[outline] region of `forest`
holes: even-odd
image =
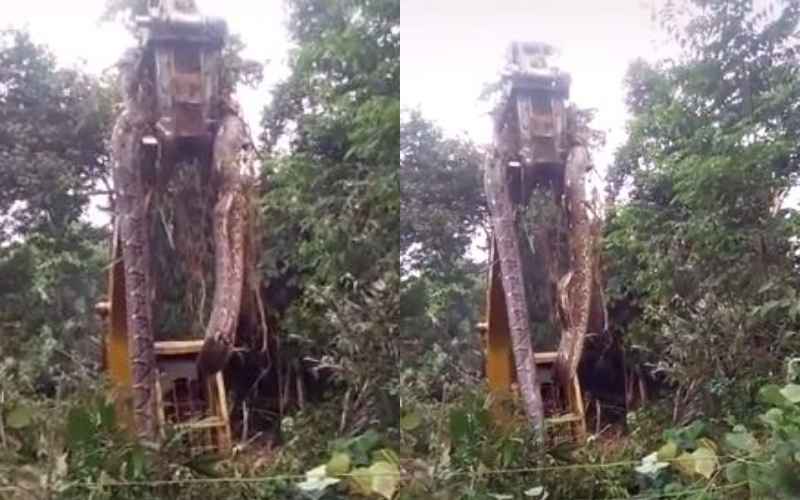
[[[627,113],[624,138],[606,166],[591,156],[607,138],[593,123],[594,111],[568,103],[569,78],[547,69],[548,43],[511,44],[510,61],[530,68],[487,77],[483,101],[498,103],[485,118],[495,135],[487,144],[449,131],[401,96],[401,0],[282,0],[289,43],[287,72],[256,105],[260,123],[245,123],[254,101],[232,97],[263,84],[267,58],[251,58],[232,22],[226,35],[189,0],[106,0],[96,21],[120,25],[150,41],[101,74],[65,64],[21,22],[0,29],[0,499],[278,499],[293,500],[800,499],[800,55],[800,0],[672,0],[660,2],[654,20],[676,49],[673,57],[631,60],[623,82]],[[531,76],[553,78],[542,94],[525,94]],[[546,93],[548,119],[522,124],[522,117],[539,112]],[[600,172],[602,184],[584,187],[584,177]]]

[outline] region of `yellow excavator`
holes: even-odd
[[[597,257],[594,243],[598,221],[593,215],[586,191],[585,178],[592,165],[588,150],[590,133],[585,115],[568,102],[571,79],[569,74],[547,65],[546,58],[554,53],[553,48],[545,44],[514,42],[510,46],[507,66],[502,79],[501,94],[494,112],[494,143],[485,163],[485,187],[492,226],[485,321],[479,325],[485,351],[485,371],[489,387],[495,398],[498,418],[507,418],[510,413],[505,404],[519,396],[528,418],[537,429],[567,424],[575,438],[582,439],[586,432],[584,404],[578,373],[586,338],[591,330],[604,331],[604,316],[597,272]]]
[[[247,225],[246,185],[254,176],[255,149],[237,104],[225,87],[222,51],[228,32],[224,20],[201,16],[193,0],[149,0],[147,15],[136,18],[139,45],[124,55],[119,65],[123,109],[117,120],[112,138],[112,153],[115,190],[115,206],[108,299],[98,310],[107,316],[109,329],[104,341],[104,363],[113,387],[120,422],[145,439],[155,439],[169,423],[197,430],[197,443],[222,449],[231,445],[224,385],[220,372],[232,351],[245,285],[244,260]],[[153,193],[158,184],[166,184],[178,163],[196,165],[210,169],[216,204],[213,211],[215,293],[204,339],[161,341],[153,323],[153,276],[148,227]]]

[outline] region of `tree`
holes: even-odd
[[[97,325],[93,322],[92,306],[103,288],[101,270],[107,254],[100,243],[107,237],[105,230],[92,227],[84,218],[91,196],[106,189],[107,159],[104,142],[110,117],[110,99],[107,91],[95,79],[76,70],[59,68],[52,54],[44,47],[37,45],[26,32],[12,29],[0,32],[0,219],[2,223],[0,242],[0,350],[6,360],[16,360],[10,373],[22,389],[50,392],[71,373],[76,373],[75,363],[91,366],[87,355],[97,355]]]
[[[474,262],[468,251],[486,224],[486,204],[482,186],[481,169],[482,156],[478,148],[467,139],[446,137],[434,123],[425,119],[417,110],[403,113],[400,134],[400,179],[402,194],[400,213],[400,249],[403,280],[401,287],[400,312],[403,365],[413,369],[417,382],[414,397],[425,398],[438,392],[446,383],[459,384],[469,375],[477,376],[480,357],[476,326],[484,306],[485,284],[485,262]],[[426,365],[441,365],[434,380],[423,380]],[[436,358],[439,354],[447,357],[448,362],[440,363]]]
[[[447,274],[466,253],[480,229],[484,229],[486,218],[486,204],[481,182],[481,152],[469,140],[445,138],[440,130],[432,123],[424,119],[419,112],[410,112],[401,125],[400,178],[403,195],[401,205],[401,253],[407,273],[418,271]]]
[[[39,232],[57,236],[80,219],[94,189],[102,189],[109,165],[104,146],[110,115],[96,80],[76,70],[57,68],[54,57],[46,48],[36,45],[25,31],[7,30],[0,32],[0,144],[0,212],[3,216],[1,229],[3,241]]]
[[[290,61],[291,75],[276,88],[272,102],[264,112],[266,151],[276,154],[266,167],[268,189],[264,196],[265,234],[263,269],[273,278],[289,268],[301,271],[302,296],[290,306],[281,329],[310,343],[312,351],[335,358],[338,377],[348,385],[343,404],[343,427],[353,430],[362,428],[378,415],[396,422],[396,403],[392,403],[397,362],[398,267],[399,209],[398,161],[399,115],[399,2],[395,0],[353,0],[337,2],[318,0],[293,0],[288,2],[290,35],[297,46]],[[377,400],[387,402],[379,412],[374,411]],[[288,143],[288,151],[281,153],[277,144]]]
[[[610,212],[605,243],[610,265],[609,292],[613,301],[642,311],[625,332],[636,353],[676,384],[675,419],[689,416],[685,410],[704,393],[705,411],[713,411],[719,395],[736,396],[725,389],[747,390],[748,379],[766,375],[797,344],[791,332],[798,326],[799,310],[794,301],[799,285],[795,259],[798,212],[782,203],[800,174],[800,123],[796,111],[800,102],[800,76],[797,65],[797,30],[800,8],[797,2],[772,2],[763,10],[756,10],[750,1],[739,0],[669,3],[662,14],[664,25],[684,50],[678,59],[649,64],[639,60],[629,67],[627,104],[632,115],[628,140],[618,151],[609,175],[611,200],[619,200]]]

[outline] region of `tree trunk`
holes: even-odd
[[[540,387],[537,379],[529,320],[528,307],[523,279],[519,237],[516,225],[515,211],[510,194],[507,176],[507,165],[502,156],[496,153],[490,155],[486,167],[485,178],[486,190],[500,265],[503,288],[506,295],[507,313],[518,384],[524,401],[526,413],[535,428],[539,430],[543,429],[544,413]]]

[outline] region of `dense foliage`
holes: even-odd
[[[403,281],[401,285],[401,329],[403,333],[404,385],[414,380],[414,385],[408,388],[414,394],[421,397],[441,391],[448,380],[457,383],[468,377],[477,375],[479,357],[476,324],[481,316],[483,301],[485,252],[472,251],[476,233],[485,230],[486,209],[480,170],[482,155],[472,143],[462,138],[448,138],[432,123],[424,119],[417,110],[403,114],[401,134],[400,175],[402,192],[400,246]]]
[[[399,2],[395,0],[360,0],[337,2],[314,0],[294,0],[288,3],[290,35],[298,47],[291,53],[291,76],[276,87],[273,101],[264,112],[266,150],[273,153],[265,171],[267,189],[263,197],[265,253],[262,260],[263,272],[276,280],[288,270],[297,272],[302,295],[292,304],[281,324],[285,334],[300,339],[320,364],[334,369],[335,376],[348,387],[342,398],[342,430],[361,430],[380,421],[384,425],[396,422],[397,400],[392,381],[396,379],[398,353],[396,349],[399,271],[398,236],[399,190],[398,180],[399,94]]]
[[[47,49],[34,43],[24,31],[8,30],[0,33],[0,196],[0,325],[0,364],[7,370],[3,381],[32,392],[34,388],[52,393],[69,373],[82,369],[85,358],[79,354],[96,354],[97,331],[91,320],[94,301],[101,290],[101,271],[106,250],[100,244],[105,238],[104,232],[91,226],[85,216],[92,194],[102,190],[108,162],[104,142],[110,117],[110,104],[98,82],[77,70],[57,68],[54,57]]]
[[[48,50],[35,44],[25,32],[8,30],[0,33],[0,133],[0,157],[3,163],[0,180],[3,191],[0,211],[3,215],[2,238],[6,243],[13,236],[22,236],[33,233],[58,235],[80,219],[88,203],[91,191],[100,184],[107,171],[108,163],[103,142],[110,122],[110,110],[99,94],[97,80],[76,70],[56,68],[54,57]]]
[[[419,111],[411,111],[404,114],[401,129],[400,170],[402,195],[401,210],[401,249],[404,267],[408,274],[419,272],[446,274],[458,265],[457,261],[465,256],[478,229],[485,229],[486,210],[480,169],[483,158],[478,148],[466,139],[444,137],[434,124],[424,119]]]
[[[302,292],[281,318],[279,343],[292,344],[316,368],[335,375],[334,397],[281,422],[285,452],[276,452],[269,460],[211,461],[167,441],[159,450],[142,449],[114,431],[107,401],[97,395],[105,389],[96,381],[100,352],[77,351],[71,346],[77,338],[99,339],[91,307],[102,291],[107,261],[106,234],[81,221],[88,209],[89,189],[105,180],[107,156],[103,139],[110,130],[113,90],[97,84],[100,99],[87,99],[78,83],[94,81],[89,76],[58,69],[54,58],[19,34],[3,45],[4,77],[31,79],[23,85],[4,85],[0,112],[8,114],[8,152],[21,156],[12,164],[3,163],[4,213],[10,239],[4,241],[2,266],[3,322],[0,432],[2,487],[10,482],[35,494],[63,497],[162,498],[229,497],[232,489],[245,498],[304,497],[291,480],[215,487],[124,487],[106,489],[97,482],[201,477],[209,474],[246,475],[273,473],[301,473],[327,452],[327,440],[373,428],[385,429],[387,445],[397,438],[397,394],[390,382],[395,378],[399,269],[398,265],[399,5],[397,1],[320,2],[288,1],[291,34],[296,46],[291,57],[291,75],[277,90],[265,113],[266,151],[263,178],[267,191],[258,203],[265,252],[258,258],[265,288],[284,295],[272,312],[284,310],[298,289]],[[225,56],[231,82],[258,82],[260,66],[237,56],[242,45],[235,39]],[[75,378],[71,387],[51,377],[38,385],[39,371],[55,371],[51,343],[72,364],[59,372]],[[127,20],[142,9],[144,1],[109,1],[106,17]],[[49,112],[54,130],[31,127]],[[22,95],[33,111],[27,114],[10,99]],[[40,169],[25,147],[30,143],[44,161]],[[370,450],[385,440],[372,431],[370,435]],[[43,210],[14,211],[21,202]],[[388,462],[367,460],[364,465],[385,468]],[[61,224],[55,234],[44,223]],[[97,103],[89,111],[76,106]],[[32,381],[24,385],[17,371]],[[24,95],[43,88],[39,96]],[[351,449],[345,440],[339,450]],[[383,482],[375,488],[387,492]]]
[[[683,48],[681,58],[650,64],[640,61],[632,64],[626,80],[631,117],[628,141],[621,147],[609,174],[611,198],[624,195],[611,209],[606,238],[610,298],[636,314],[631,324],[623,325],[630,352],[674,387],[674,418],[680,422],[700,413],[721,414],[745,410],[752,402],[761,379],[777,371],[785,356],[798,351],[796,298],[798,285],[796,262],[798,215],[790,195],[800,172],[797,109],[800,104],[800,76],[797,65],[797,30],[800,8],[796,2],[772,2],[767,10],[755,10],[748,0],[667,6],[661,18]],[[688,24],[680,24],[690,14]]]
[[[606,274],[612,329],[625,340],[627,364],[645,369],[653,393],[647,406],[629,413],[625,436],[611,432],[576,450],[516,454],[512,442],[492,448],[515,434],[514,425],[498,431],[475,396],[456,394],[439,403],[417,400],[417,408],[402,419],[407,441],[438,473],[413,484],[419,495],[475,499],[532,497],[577,498],[768,498],[794,498],[798,495],[796,449],[796,379],[782,380],[787,360],[798,353],[797,211],[793,193],[798,175],[798,84],[796,40],[800,12],[797,2],[689,1],[667,3],[658,18],[681,50],[679,57],[654,63],[633,62],[626,80],[630,117],[627,142],[619,149],[609,173],[609,205],[604,238]],[[435,257],[437,252],[409,244],[403,249],[412,256],[405,262],[420,276],[438,271],[437,264],[413,256]],[[493,469],[546,466],[556,456],[553,483],[532,473],[512,473],[513,479],[487,472]],[[433,201],[414,213],[411,200],[409,222],[425,224],[429,213],[442,225],[447,225]],[[408,303],[431,310],[436,301],[421,294]],[[561,460],[593,464],[575,475]],[[429,249],[437,250],[437,238],[422,237]],[[466,220],[456,227],[468,234],[472,228]],[[440,140],[435,133],[428,132],[430,142]],[[472,212],[464,209],[458,214],[467,219]],[[470,476],[470,482],[456,479],[461,474]]]
[[[106,231],[93,225],[90,215],[98,195],[107,196],[107,140],[116,93],[103,79],[58,66],[53,56],[21,30],[0,31],[0,497],[14,484],[13,498],[265,498],[335,500],[349,498],[499,500],[522,498],[800,498],[800,304],[797,185],[800,168],[800,68],[797,63],[800,5],[797,1],[693,0],[666,3],[658,19],[682,50],[676,59],[631,64],[625,84],[630,115],[627,138],[609,171],[609,202],[603,243],[611,326],[626,344],[626,363],[649,375],[650,400],[628,413],[625,425],[596,428],[586,444],[566,445],[552,431],[545,446],[535,446],[520,414],[498,422],[481,381],[481,349],[476,329],[484,306],[486,207],[481,185],[482,149],[466,139],[449,137],[417,111],[400,112],[400,0],[289,0],[290,72],[264,108],[262,195],[256,203],[261,251],[256,260],[280,355],[318,377],[308,388],[325,392],[301,410],[271,418],[280,421],[280,447],[271,450],[240,442],[233,457],[221,459],[189,451],[173,428],[158,448],[140,445],[120,432],[99,369],[99,329],[91,307],[103,294],[108,261]],[[226,56],[232,82],[258,82],[261,65],[240,58],[241,44],[235,40]],[[141,0],[109,0],[106,17],[127,20],[146,4]]]

